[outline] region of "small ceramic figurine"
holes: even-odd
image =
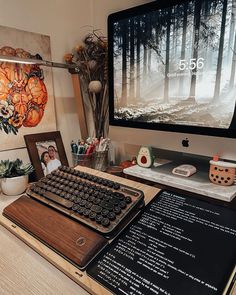
[[[155,158],[152,151],[152,149],[153,148],[144,146],[140,148],[137,158],[137,164],[142,167],[148,168],[152,166]]]
[[[210,162],[209,178],[211,181],[212,182],[216,184],[225,186],[229,186],[235,183],[236,168],[236,164],[234,163],[227,162],[223,161],[219,161],[217,158],[213,158]]]

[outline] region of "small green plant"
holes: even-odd
[[[30,164],[23,165],[23,164],[22,160],[18,159],[14,160],[16,161],[5,160],[1,160],[0,163],[0,178],[10,178],[25,175],[29,174],[34,170],[33,166],[29,163]]]

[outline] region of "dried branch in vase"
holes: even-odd
[[[73,53],[67,54],[64,56],[64,60],[68,63],[75,63],[78,69],[78,72],[82,86],[84,98],[88,97],[92,111],[94,123],[95,136],[97,137],[106,136],[108,127],[108,67],[107,65],[108,55],[107,38],[103,36],[99,35],[97,31],[93,31],[93,32],[87,35],[84,40],[82,45],[76,46]]]

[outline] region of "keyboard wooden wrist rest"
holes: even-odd
[[[98,234],[94,231],[83,225],[44,205],[24,195],[8,206],[3,211],[4,216],[5,216],[31,234],[50,247],[64,257],[68,259],[80,268],[84,268],[87,264],[107,243],[107,239]]]

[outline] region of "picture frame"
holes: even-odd
[[[24,136],[25,143],[27,148],[30,160],[35,169],[34,174],[34,180],[38,180],[43,177],[50,173],[54,170],[61,165],[65,165],[68,166],[68,162],[63,143],[61,135],[59,131],[55,131],[51,132],[39,133],[33,134],[29,134]]]

